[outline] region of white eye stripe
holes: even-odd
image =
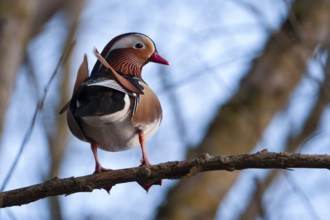
[[[135,45],[142,42],[143,39],[142,38],[143,36],[135,34],[136,35],[132,35],[126,36],[122,38],[115,42],[107,53],[105,57],[105,59],[107,59],[110,52],[116,49],[120,49],[134,47],[135,49]]]
[[[144,47],[145,45],[145,40],[149,40],[145,37],[141,35],[128,35],[130,36],[126,36],[120,39],[116,42],[113,45],[110,50],[111,51],[116,49],[129,48],[139,48],[135,46],[141,43]]]
[[[124,37],[120,39],[116,42],[114,43],[109,52],[116,49],[127,48],[132,47],[134,44],[136,40],[136,39],[132,37],[134,36],[126,36],[128,37]]]
[[[117,49],[128,48],[132,47],[133,48],[138,44],[140,43],[141,44],[145,47],[146,43],[151,40],[146,37],[142,35],[136,34],[133,35],[125,36],[114,43],[111,48],[110,51]],[[149,44],[153,46],[153,42],[149,42],[151,43]],[[153,50],[156,48],[150,48]]]
[[[115,42],[107,53],[104,58],[107,59],[111,51],[115,50],[115,49],[134,48],[138,49],[137,44],[142,44],[144,49],[147,46],[145,45],[149,45],[153,48],[150,48],[152,52],[153,50],[154,52],[155,48],[153,42],[147,37],[143,35],[137,34],[133,34],[131,35],[125,36],[121,38]]]

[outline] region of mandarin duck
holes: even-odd
[[[156,131],[160,125],[162,118],[162,109],[159,101],[156,95],[142,79],[142,69],[145,64],[151,62],[168,65],[168,61],[159,55],[154,42],[146,35],[139,33],[125,33],[114,38],[106,45],[101,54],[95,48],[94,53],[98,59],[93,68],[89,77],[86,54],[78,71],[71,100],[64,106],[60,113],[67,111],[67,121],[69,128],[75,137],[83,141],[90,143],[95,162],[95,174],[109,170],[102,167],[98,159],[97,148],[100,148],[106,151],[123,151],[134,147],[140,144],[142,152],[141,166],[145,165],[149,167],[150,163],[147,156],[145,143]],[[152,185],[156,184],[161,185],[161,181],[148,183],[149,182],[138,182],[147,192]],[[103,188],[110,192],[111,186]]]

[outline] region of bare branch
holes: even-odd
[[[305,210],[308,210],[308,214],[309,213],[311,218],[315,220],[320,220],[322,219],[314,208],[312,203],[308,197],[304,192],[294,180],[290,175],[284,175],[285,177],[292,189],[297,195],[301,201],[303,203],[304,203]]]
[[[116,170],[74,178],[75,177],[60,179],[55,177],[43,183],[0,193],[0,208],[27,204],[50,196],[67,195],[79,192],[90,192],[96,189],[100,189],[112,185],[129,182],[140,181],[154,181],[162,179],[177,179],[182,177],[195,175],[201,172],[220,170],[232,171],[253,168],[267,169],[272,168],[278,169],[299,168],[321,168],[330,169],[330,155],[311,155],[295,153],[275,153],[264,150],[253,154],[246,154],[223,156],[212,156],[205,154],[191,160],[168,162],[150,166],[151,167],[139,167]]]
[[[49,80],[44,88],[44,91],[41,98],[38,101],[29,127],[24,136],[23,140],[21,144],[18,152],[14,160],[14,161],[10,167],[8,172],[4,179],[4,181],[1,186],[0,190],[4,190],[4,189],[7,185],[11,177],[12,173],[13,173],[18,162],[27,143],[31,136],[34,127],[36,122],[37,117],[39,113],[42,109],[48,93],[48,90],[61,65],[61,63],[65,61],[71,52],[75,42],[73,42],[62,54],[54,71]]]
[[[0,1],[0,6],[1,10],[0,17],[0,49],[4,52],[0,54],[0,133],[0,137],[3,129],[3,125],[7,110],[7,106],[9,102],[16,78],[16,75],[24,57],[25,52],[27,45],[31,39],[39,33],[42,28],[53,15],[64,8],[74,7],[79,8],[77,2],[82,2],[77,0],[72,0],[68,1],[64,0],[51,0],[47,1],[37,0],[28,0],[26,1],[15,0],[11,1]]]
[[[272,33],[261,55],[254,60],[251,68],[241,82],[240,88],[234,96],[218,111],[198,147],[192,148],[187,154],[188,159],[205,152],[215,155],[224,155],[250,152],[260,141],[265,130],[276,114],[286,106],[291,97],[292,92],[301,80],[304,75],[308,62],[318,47],[329,39],[330,29],[330,7],[329,0],[319,0],[315,1],[302,0],[293,2],[291,13],[294,13],[299,23],[299,28],[293,26],[290,19],[286,20],[278,32]],[[168,192],[167,199],[158,210],[157,219],[214,219],[219,206],[236,180],[238,173],[230,174],[224,172],[220,174],[209,173],[205,175],[199,175],[195,178],[183,179]],[[208,201],[204,203],[199,201]]]
[[[329,103],[330,91],[328,88],[328,85],[330,81],[330,72],[326,70],[328,65],[330,68],[330,55],[327,55],[326,62],[324,66],[324,71],[325,77],[323,81],[319,86],[317,94],[318,94],[317,99],[306,120],[299,134],[288,136],[285,146],[286,146],[286,151],[292,152],[299,151],[301,146],[304,146],[304,143],[312,137],[317,131],[321,121],[323,115],[328,103]],[[240,219],[244,220],[247,219],[255,219],[259,214],[259,203],[254,203],[254,198],[261,194],[264,194],[281,173],[280,170],[273,170],[265,179],[258,183],[259,188],[257,188],[247,206],[240,216],[239,220]],[[322,49],[317,54],[321,56],[324,49],[330,52],[330,48],[326,49],[330,46],[326,46]]]

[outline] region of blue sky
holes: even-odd
[[[71,87],[84,53],[87,53],[90,69],[96,60],[92,53],[94,47],[101,50],[110,39],[122,33],[136,31],[146,34],[154,40],[161,55],[172,63],[164,69],[166,76],[159,76],[159,66],[149,63],[144,69],[143,78],[158,95],[164,110],[164,118],[161,128],[149,142],[147,150],[152,163],[156,163],[184,159],[187,146],[195,146],[204,135],[205,129],[219,107],[229,99],[238,88],[240,80],[251,66],[251,61],[261,53],[270,31],[277,31],[287,13],[285,4],[281,1],[231,1],[227,0],[217,1],[136,1],[130,0],[119,3],[104,0],[94,1],[89,0],[82,14],[79,28],[76,34],[76,46],[73,52]],[[21,68],[10,105],[3,138],[0,158],[3,164],[10,164],[16,154],[31,120],[37,99],[52,72],[61,53],[58,49],[66,32],[62,15],[58,14],[45,28],[42,33],[29,45],[29,53],[34,54],[32,63],[37,66],[36,72],[40,90],[28,87],[29,80],[25,74],[25,69]],[[81,193],[64,197],[60,197],[65,219],[83,219],[88,217],[102,219],[152,219],[158,206],[162,202],[166,192],[176,181],[165,180],[162,187],[153,187],[147,195],[136,183],[123,184],[113,187],[110,196],[98,189],[92,193]],[[283,138],[292,126],[299,128],[302,118],[314,100],[313,92],[316,88],[307,77],[297,89],[286,111],[278,114],[269,126],[256,149],[270,148],[275,151],[281,150]],[[11,189],[41,182],[47,173],[49,156],[41,119],[46,116],[42,113],[39,118],[30,140],[7,188]],[[66,147],[67,153],[62,164],[60,177],[87,175],[93,171],[94,163],[89,146],[71,136]],[[253,185],[253,177],[263,178],[266,171],[244,171],[223,204],[219,208],[218,219],[235,219],[235,209],[242,209]],[[100,159],[103,165],[114,169],[137,166],[141,157],[140,148],[117,153],[100,152]],[[32,219],[49,219],[46,199],[25,206],[12,208],[0,212],[0,218],[6,219],[13,215],[18,219],[25,217]],[[311,181],[306,183],[307,194],[312,195],[313,185],[316,181],[326,181],[323,171],[296,171],[289,175],[298,181],[306,172],[311,173]],[[284,217],[300,216],[304,219],[313,219],[303,212],[304,206],[292,196],[292,203],[299,203],[295,209],[282,209]],[[57,101],[56,95],[61,88],[53,85],[47,98],[45,109],[49,110]],[[325,153],[329,151],[326,147],[329,140],[320,139],[319,149],[306,149],[307,153]],[[315,201],[321,216],[330,214],[323,205],[324,200],[315,194]],[[180,115],[183,119],[182,124],[178,125],[172,101],[177,100]],[[310,76],[320,77],[317,61],[310,64]],[[7,172],[7,166],[0,166],[0,184]],[[287,184],[283,179],[277,186],[285,191]],[[278,219],[279,215],[270,213],[270,219]],[[169,89],[164,89],[163,80],[170,85]],[[246,7],[245,3],[251,5],[253,9]],[[184,132],[180,133],[179,128],[183,128]],[[324,193],[329,198],[329,191]],[[269,193],[267,199],[273,195]]]

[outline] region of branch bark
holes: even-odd
[[[311,155],[295,153],[275,153],[265,150],[252,154],[246,154],[223,156],[212,156],[204,154],[194,159],[182,161],[178,161],[163,163],[146,167],[139,167],[116,170],[74,178],[75,177],[66,178],[62,179],[55,177],[43,183],[4,192],[0,192],[0,208],[14,206],[18,206],[39,200],[50,196],[67,195],[79,192],[91,192],[95,189],[100,189],[109,186],[128,182],[141,181],[154,181],[162,179],[176,179],[188,176],[192,176],[202,172],[221,170],[232,171],[253,168],[267,169],[272,168],[278,169],[301,168],[321,168],[330,169],[330,155]]]

